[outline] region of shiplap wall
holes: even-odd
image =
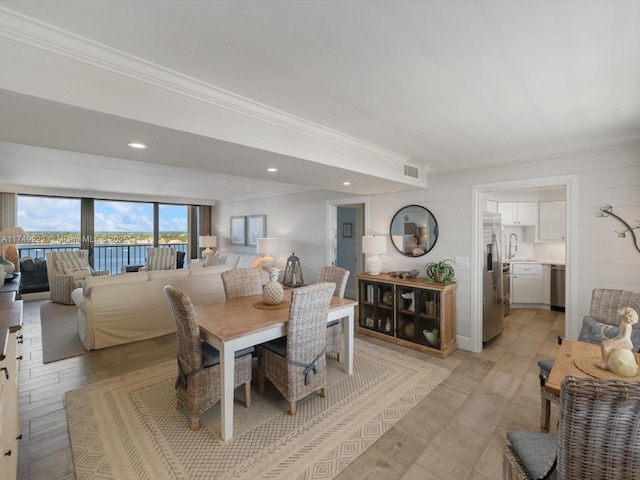
[[[640,291],[640,253],[634,248],[630,234],[621,239],[614,231],[625,229],[614,217],[598,218],[594,213],[607,204],[613,205],[615,213],[635,226],[640,219],[640,145],[593,152],[541,158],[512,164],[430,177],[428,189],[395,194],[369,196],[369,233],[388,236],[389,223],[398,209],[409,204],[420,204],[431,210],[438,222],[440,235],[434,249],[423,257],[415,258],[404,257],[388,243],[387,254],[381,255],[385,271],[419,269],[423,275],[426,262],[459,256],[470,258],[470,265],[479,260],[472,257],[474,236],[472,221],[474,204],[473,186],[501,184],[517,187],[522,183],[554,177],[573,176],[577,187],[575,215],[576,231],[566,247],[573,252],[574,263],[568,256],[568,282],[573,277],[577,292],[575,304],[567,321],[569,338],[576,335],[582,318],[589,310],[592,288],[614,288]],[[326,261],[327,200],[346,197],[343,193],[333,195],[328,191],[225,203],[217,206],[214,219],[221,248],[228,249],[229,216],[267,213],[267,235],[279,237],[279,257],[284,258],[294,251],[301,259],[305,280],[310,279]],[[456,266],[457,294],[457,333],[460,347],[472,349],[472,321],[482,321],[473,317],[471,268]],[[256,249],[237,248],[235,250],[252,252]],[[635,233],[640,239],[640,229]]]

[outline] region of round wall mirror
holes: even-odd
[[[424,255],[430,251],[436,243],[438,236],[438,225],[436,220],[432,213],[427,209],[419,205],[411,205],[401,208],[394,216],[390,225],[390,237],[395,248],[405,256],[416,257]]]

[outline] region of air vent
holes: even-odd
[[[420,175],[419,169],[416,167],[411,165],[405,164],[404,165],[404,176],[415,179],[419,179]]]

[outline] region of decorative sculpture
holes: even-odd
[[[620,362],[622,362],[622,371],[628,372],[635,370],[637,373],[637,365],[632,352],[633,346],[631,341],[632,325],[638,322],[638,313],[633,309],[629,307],[625,307],[618,310],[617,314],[620,321],[619,327],[620,333],[612,339],[604,340],[601,344],[601,348],[602,362],[596,364],[600,369],[608,369],[616,373],[626,376],[634,376],[620,373]],[[627,351],[632,355],[622,352],[616,352],[611,362],[609,358],[615,350]],[[627,365],[628,368],[624,368],[629,359],[628,357],[632,358],[633,365]],[[613,371],[610,366],[614,366]]]

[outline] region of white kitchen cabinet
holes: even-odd
[[[551,265],[547,264],[542,264],[542,303],[546,305],[551,305]]]
[[[539,203],[538,239],[541,241],[564,241],[566,233],[566,201],[545,201]]]
[[[544,304],[543,287],[544,282],[542,264],[538,263],[531,263],[512,263],[512,288],[511,295],[513,304]]]
[[[501,213],[502,226],[536,226],[538,219],[538,202],[498,202],[498,213]]]

